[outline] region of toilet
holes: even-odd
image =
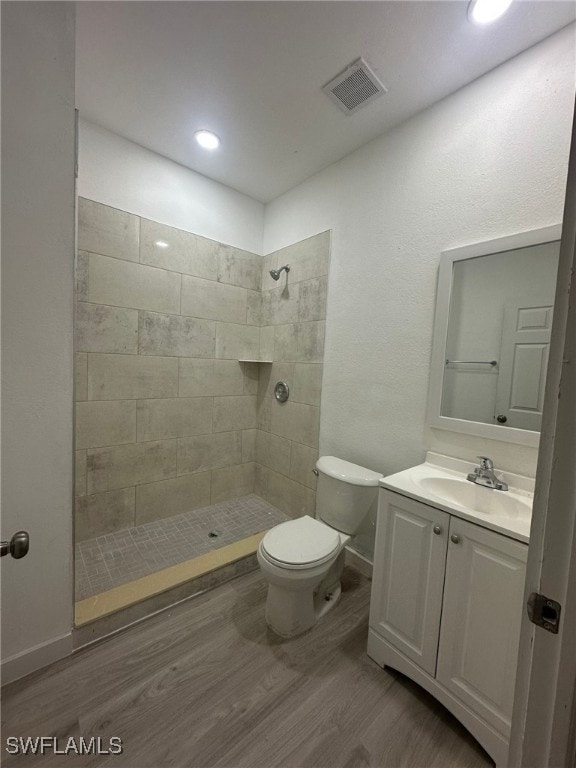
[[[316,467],[318,477],[316,500],[316,518],[306,516],[279,524],[267,532],[260,543],[257,554],[259,565],[269,584],[266,607],[266,622],[274,632],[283,637],[292,637],[309,629],[337,603],[341,593],[340,579],[344,565],[345,546],[359,529],[377,498],[378,482],[383,475],[332,456],[319,457]]]

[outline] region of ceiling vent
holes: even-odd
[[[363,59],[359,58],[354,62],[343,72],[328,83],[321,89],[345,114],[352,114],[386,93],[386,89]]]

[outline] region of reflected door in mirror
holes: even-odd
[[[510,427],[539,431],[541,423],[545,384],[552,324],[553,306],[523,304],[505,309],[496,402],[495,424],[505,424]]]
[[[452,418],[534,431],[539,431],[540,427],[558,258],[558,242],[549,242],[455,261],[453,267],[442,396],[441,415]]]

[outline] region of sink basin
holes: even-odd
[[[379,482],[382,487],[445,511],[455,516],[509,536],[523,542],[529,543],[534,481],[529,478],[507,472],[503,478],[509,485],[509,491],[500,491],[483,487],[467,480],[467,474],[473,471],[475,465],[470,462],[429,452],[424,463],[383,478]]]
[[[417,484],[421,486],[423,490],[451,504],[484,514],[491,514],[508,517],[529,516],[531,512],[531,506],[529,500],[509,491],[500,491],[483,487],[463,479],[440,477],[422,477],[417,480]]]

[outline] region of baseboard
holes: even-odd
[[[72,632],[63,635],[21,652],[2,661],[1,670],[2,685],[8,684],[71,654],[73,649],[72,638]]]
[[[345,564],[354,568],[367,578],[372,580],[373,564],[369,559],[352,548],[346,547],[345,550]]]

